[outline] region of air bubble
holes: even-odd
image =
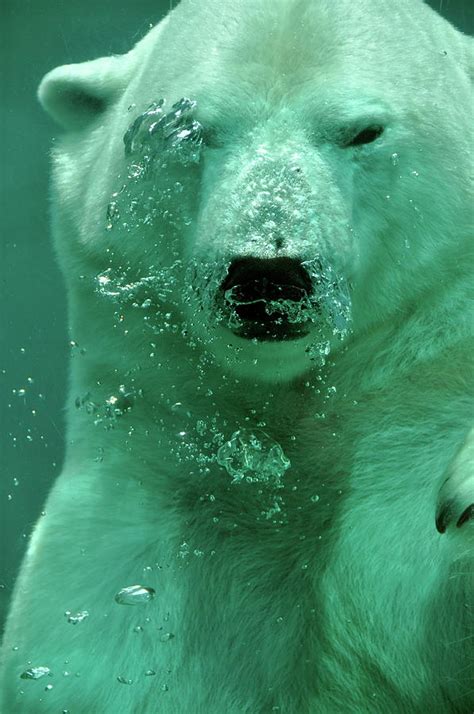
[[[152,588],[139,585],[133,585],[121,589],[115,596],[115,602],[122,605],[142,605],[152,600],[155,596],[155,590]]]
[[[175,635],[173,633],[169,632],[162,634],[159,639],[160,639],[161,642],[167,642],[173,639],[174,639]]]
[[[48,667],[40,666],[36,666],[38,667],[33,667],[25,671],[20,674],[20,678],[25,679],[32,679],[36,680],[41,678],[45,676],[51,676],[51,671]]]

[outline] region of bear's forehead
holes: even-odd
[[[425,39],[413,17],[413,10],[420,11],[420,5],[402,0],[396,4],[382,0],[278,0],[247,0],[198,3],[191,0],[182,0],[170,16],[162,32],[159,25],[133,51],[141,70],[140,87],[157,82],[164,88],[181,86],[184,94],[190,86],[193,93],[207,86],[212,87],[212,96],[228,97],[233,85],[241,100],[247,93],[254,102],[256,93],[273,101],[305,93],[308,87],[313,94],[326,95],[333,82],[339,87],[363,92],[364,85],[373,90],[412,77],[422,66],[425,81],[431,67],[410,60],[422,52]]]

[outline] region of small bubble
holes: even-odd
[[[39,679],[45,676],[51,676],[51,670],[47,667],[41,666],[37,666],[39,667],[34,667],[29,669],[25,671],[20,674],[20,678],[25,679]]]
[[[173,633],[169,632],[167,632],[160,636],[160,641],[163,642],[167,642],[173,639],[174,639],[175,635]]]
[[[120,683],[127,685],[131,685],[133,684],[133,680],[131,679],[129,679],[121,675],[117,677],[117,681]]]
[[[173,414],[175,414],[179,416],[191,418],[191,412],[180,402],[176,402],[171,406],[171,410]]]
[[[155,597],[155,590],[149,587],[145,587],[141,585],[134,585],[123,588],[116,594],[114,599],[118,604],[127,605],[141,605],[150,601]]]

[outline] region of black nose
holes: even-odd
[[[285,257],[269,259],[249,258],[235,259],[228,268],[228,273],[221,286],[227,301],[241,320],[247,322],[251,321],[266,325],[270,323],[280,322],[286,318],[284,314],[275,309],[269,314],[266,309],[266,301],[291,301],[298,302],[312,293],[312,283],[309,275],[299,260]]]

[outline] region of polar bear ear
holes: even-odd
[[[38,91],[38,98],[43,107],[53,119],[66,129],[79,129],[85,126],[103,112],[119,96],[126,86],[128,73],[124,71],[123,56],[101,58],[87,62],[61,66],[49,72],[41,81]]]

